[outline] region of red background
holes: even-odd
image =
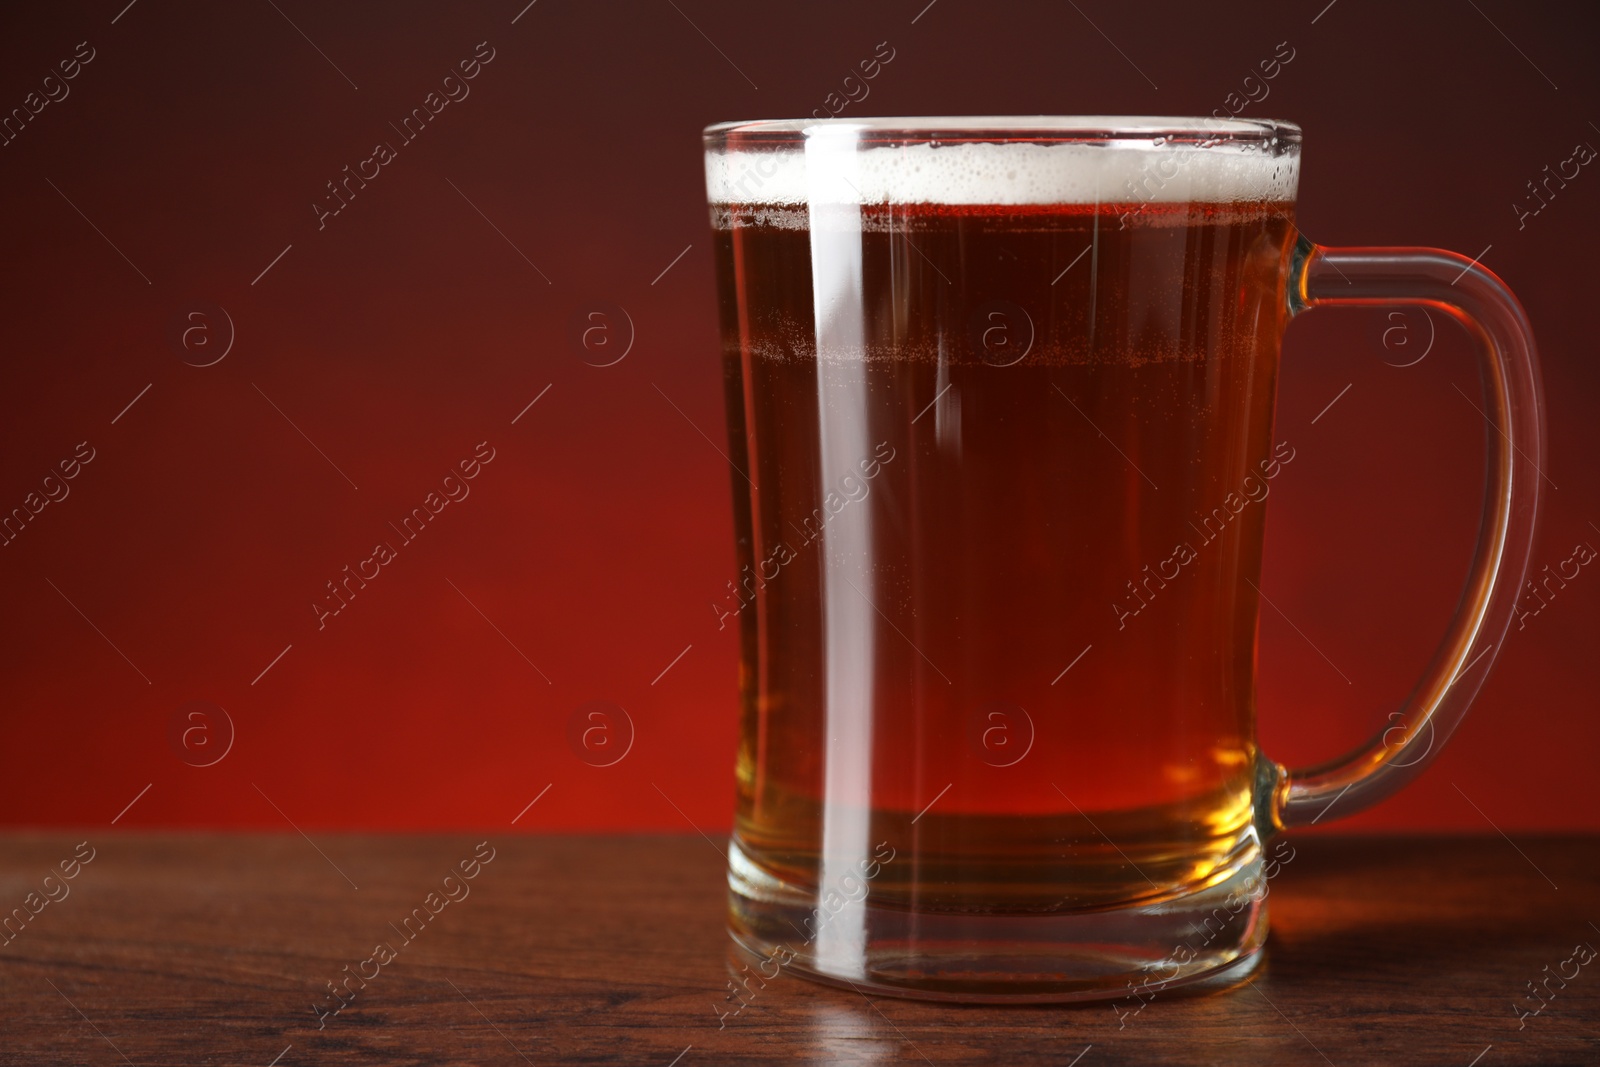
[[[5,241],[0,250],[0,510],[10,511],[85,439],[96,459],[0,553],[0,821],[13,825],[419,828],[505,825],[549,785],[519,829],[726,829],[731,814],[736,645],[707,606],[733,575],[728,467],[716,450],[724,431],[699,132],[710,121],[809,115],[882,40],[897,52],[850,114],[1211,113],[1284,40],[1296,53],[1250,113],[1304,125],[1301,225],[1326,244],[1430,244],[1478,254],[1519,293],[1538,332],[1549,404],[1548,489],[1536,566],[1599,542],[1592,241],[1600,214],[1600,175],[1585,171],[1519,230],[1514,203],[1579,141],[1600,146],[1593,21],[1557,5],[1240,3],[1207,5],[828,3],[765,9],[713,0],[628,4],[535,3],[223,5],[114,1],[8,10],[0,45],[0,110],[18,106],[85,39],[96,56],[0,155]],[[1269,503],[1268,542],[1261,647],[1262,741],[1290,764],[1328,758],[1381,726],[1426,660],[1456,598],[1476,526],[1485,435],[1472,353],[1451,324],[1416,366],[1429,324],[1355,311],[1307,315],[1287,338],[1277,434],[1298,450]],[[1598,827],[1593,649],[1600,630],[1600,577],[1585,571],[1508,643],[1476,709],[1438,763],[1405,793],[1343,825],[1481,830]],[[321,632],[309,604],[484,439],[496,459]],[[495,59],[322,230],[311,207],[346,164],[353,167],[482,40]],[[634,744],[613,767],[587,765],[568,742],[568,718],[592,699],[627,709]],[[168,735],[175,710],[194,699],[225,707],[237,734],[225,759],[191,767]],[[637,341],[616,366],[587,366],[569,338],[571,321],[600,301],[627,309]],[[167,335],[198,300],[226,308],[236,343],[216,366],[187,366]]]

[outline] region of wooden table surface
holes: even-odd
[[[1408,1065],[1600,1064],[1600,964],[1573,963],[1575,946],[1600,943],[1600,837],[1302,837],[1270,892],[1273,929],[1265,961],[1246,982],[1203,994],[1164,993],[1121,1021],[1111,1006],[961,1007],[865,996],[780,974],[719,1028],[728,976],[722,855],[702,837],[581,837],[502,835],[433,836],[108,834],[0,836],[0,909],[23,908],[0,942],[0,1064],[572,1064],[959,1064]],[[347,967],[372,976],[337,1013],[327,983],[344,980]],[[468,879],[445,880],[476,852],[493,856]],[[388,963],[369,962],[379,941],[400,946]],[[424,908],[407,941],[395,929],[414,908]],[[1529,984],[1549,980],[1543,1002],[1523,999]],[[1519,1019],[1517,1004],[1542,1010]]]

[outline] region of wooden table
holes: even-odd
[[[1292,839],[1296,856],[1272,885],[1273,932],[1266,961],[1249,980],[1210,994],[1164,994],[1124,1021],[1109,1006],[974,1008],[868,997],[780,975],[719,1029],[728,974],[723,918],[723,857],[701,837],[581,837],[489,835],[493,858],[466,881],[457,870],[484,837],[115,834],[100,832],[0,837],[0,908],[24,908],[0,949],[0,1063],[7,1064],[608,1064],[1033,1064],[1406,1065],[1600,1064],[1600,961],[1585,966],[1526,1021],[1513,1008],[1530,983],[1572,968],[1573,946],[1600,940],[1600,837],[1365,838],[1318,836]],[[372,976],[335,1015],[327,983],[346,980],[346,967]],[[87,838],[74,878],[44,881]],[[386,964],[372,959],[378,941],[401,946]]]

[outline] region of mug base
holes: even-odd
[[[824,983],[876,994],[945,1002],[1029,1003],[1125,1000],[1128,1012],[1136,1012],[1158,992],[1202,982],[1208,987],[1238,982],[1254,969],[1267,934],[1266,881],[1258,853],[1221,882],[1155,903],[1058,915],[937,914],[874,905],[870,896],[824,914],[811,899],[769,877],[741,854],[730,856],[730,930],[738,963],[728,998],[743,1001],[784,970]]]

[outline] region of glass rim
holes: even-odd
[[[938,142],[1117,144],[1121,146],[1151,148],[1225,145],[1287,149],[1301,144],[1302,127],[1286,120],[1211,116],[968,116],[878,117],[735,121],[706,126],[702,136],[707,148],[798,146],[815,137],[845,137],[865,145],[889,146]]]

